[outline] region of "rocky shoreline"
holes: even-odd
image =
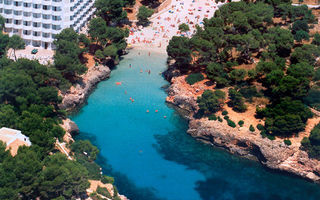
[[[256,160],[269,168],[284,171],[302,177],[320,184],[320,161],[309,158],[307,152],[300,149],[300,142],[288,146],[284,144],[283,139],[270,140],[267,138],[263,138],[257,131],[253,132],[249,131],[247,128],[241,127],[233,128],[227,125],[226,121],[221,122],[212,120],[208,120],[208,118],[196,119],[192,116],[198,109],[196,98],[192,92],[193,86],[186,88],[185,77],[177,75],[170,67],[168,71],[164,73],[165,77],[171,82],[171,86],[167,89],[168,95],[166,101],[176,106],[189,112],[188,118],[189,120],[189,126],[188,133],[195,138],[202,141],[225,149],[232,153],[248,158]]]
[[[60,109],[65,109],[63,110],[71,111],[77,108],[83,104],[86,100],[90,93],[100,81],[104,80],[108,78],[109,78],[111,71],[109,67],[102,65],[96,65],[98,66],[93,66],[89,68],[87,72],[83,75],[81,77],[82,80],[74,86],[73,86],[65,93],[60,95],[63,99],[62,102],[59,106]]]
[[[81,81],[74,86],[73,86],[65,93],[60,95],[62,98],[62,102],[59,106],[59,108],[70,112],[80,108],[86,101],[91,92],[92,92],[98,83],[110,77],[111,70],[108,66],[102,65],[93,66],[88,68],[88,70],[85,74],[81,76]],[[73,142],[74,140],[72,136],[79,133],[79,129],[76,123],[68,118],[65,118],[61,126],[66,132],[63,138],[65,142]],[[100,186],[108,189],[108,190],[112,195],[114,191],[113,186],[109,183],[107,188],[104,184]],[[119,194],[119,197],[123,200],[128,200],[128,198],[123,195]],[[89,195],[93,192],[91,187],[87,191]],[[89,180],[92,187],[92,182],[97,182],[93,180]],[[88,200],[92,199],[91,197],[87,197]],[[99,196],[103,198],[107,198],[100,195]]]

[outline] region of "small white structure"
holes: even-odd
[[[16,155],[19,147],[24,145],[29,146],[31,146],[31,143],[28,137],[22,134],[21,131],[9,128],[3,127],[0,130],[0,140],[6,143],[7,149],[10,149],[10,151],[13,156]]]

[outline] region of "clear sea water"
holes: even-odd
[[[264,167],[259,163],[232,155],[223,150],[198,142],[187,134],[187,122],[176,113],[174,109],[165,103],[166,94],[163,87],[169,84],[160,74],[166,69],[166,54],[152,53],[150,57],[147,52],[134,50],[129,53],[111,73],[111,78],[100,83],[88,99],[88,103],[72,118],[78,125],[81,131],[77,139],[88,139],[100,149],[100,155],[97,161],[102,167],[104,173],[115,177],[116,184],[120,192],[133,200],[156,200],[160,199],[175,200],[236,200],[240,199],[265,200],[297,200],[320,199],[320,186],[290,175],[269,170]],[[150,76],[145,70],[151,70]],[[116,82],[123,82],[117,86]],[[129,99],[134,98],[134,103]]]

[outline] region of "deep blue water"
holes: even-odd
[[[100,83],[97,88],[88,99],[88,103],[72,118],[78,125],[82,133],[76,139],[88,139],[100,149],[100,155],[97,161],[102,167],[104,173],[115,177],[116,184],[120,192],[133,200],[155,200],[159,199],[178,200],[217,200],[250,199],[254,200],[303,199],[320,199],[320,187],[299,178],[268,170],[258,163],[232,155],[222,150],[201,143],[193,139],[186,132],[188,123],[183,119],[169,106],[165,102],[166,94],[162,87],[168,84],[160,74],[166,67],[166,55],[153,53],[149,57],[147,52],[133,50],[129,53],[112,72],[109,80]],[[150,76],[145,70],[151,69]],[[122,85],[116,85],[116,82],[122,82]],[[131,63],[133,68],[128,68]],[[135,101],[131,102],[130,97]]]

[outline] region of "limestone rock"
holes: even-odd
[[[70,88],[70,90],[66,93],[61,95],[63,99],[61,104],[59,106],[60,109],[64,109],[68,111],[75,109],[77,106],[83,104],[90,93],[94,88],[96,84],[110,76],[110,70],[107,66],[101,65],[97,65],[99,66],[94,66],[88,69],[87,73],[86,73],[81,77],[82,81],[78,83],[74,86]]]
[[[167,101],[182,109],[188,110],[190,114],[188,118],[189,120],[189,128],[187,132],[192,136],[206,143],[209,143],[226,149],[232,153],[245,157],[254,159],[259,161],[263,164],[270,168],[289,172],[310,180],[320,183],[320,161],[308,157],[307,153],[299,148],[299,145],[294,145],[288,146],[283,143],[283,139],[270,140],[267,138],[263,138],[260,134],[256,133],[252,134],[252,132],[243,128],[237,129],[230,127],[224,122],[215,121],[206,119],[197,119],[193,118],[193,115],[198,109],[195,97],[188,90],[179,77],[173,77],[171,80],[171,85],[168,89],[168,94]]]

